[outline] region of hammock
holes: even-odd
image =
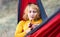
[[[18,5],[18,23],[21,19],[22,21],[23,19],[22,20],[23,12],[28,3],[34,3],[38,5],[40,9],[41,13],[42,20],[45,21],[43,23],[34,29],[25,36],[28,37],[60,37],[60,9],[52,16],[49,18],[48,19],[43,6],[41,0],[19,0]]]
[[[60,37],[60,8],[56,13],[45,21],[40,25],[38,26],[26,35],[26,37]]]

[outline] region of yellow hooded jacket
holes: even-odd
[[[24,37],[26,34],[25,30],[27,30],[29,28],[28,25],[31,21],[27,20],[29,21],[23,21],[23,20],[19,22],[16,28],[15,37]],[[39,23],[39,26],[42,22],[42,19],[40,19],[36,21],[32,21],[33,24],[38,25]]]

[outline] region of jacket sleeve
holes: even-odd
[[[16,28],[15,37],[24,37],[26,34],[26,32],[22,32],[23,28],[24,21],[20,21],[17,26]]]

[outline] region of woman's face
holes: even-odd
[[[32,8],[31,6],[28,11],[28,16],[29,20],[34,20],[36,18],[37,14],[37,10]]]

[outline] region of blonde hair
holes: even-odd
[[[37,20],[41,18],[40,16],[40,12],[39,7],[35,4],[28,4],[25,9],[24,11],[23,18],[25,20],[29,20],[28,15],[28,11],[29,7],[33,7],[31,8],[36,9],[38,14],[37,15],[35,20]]]

